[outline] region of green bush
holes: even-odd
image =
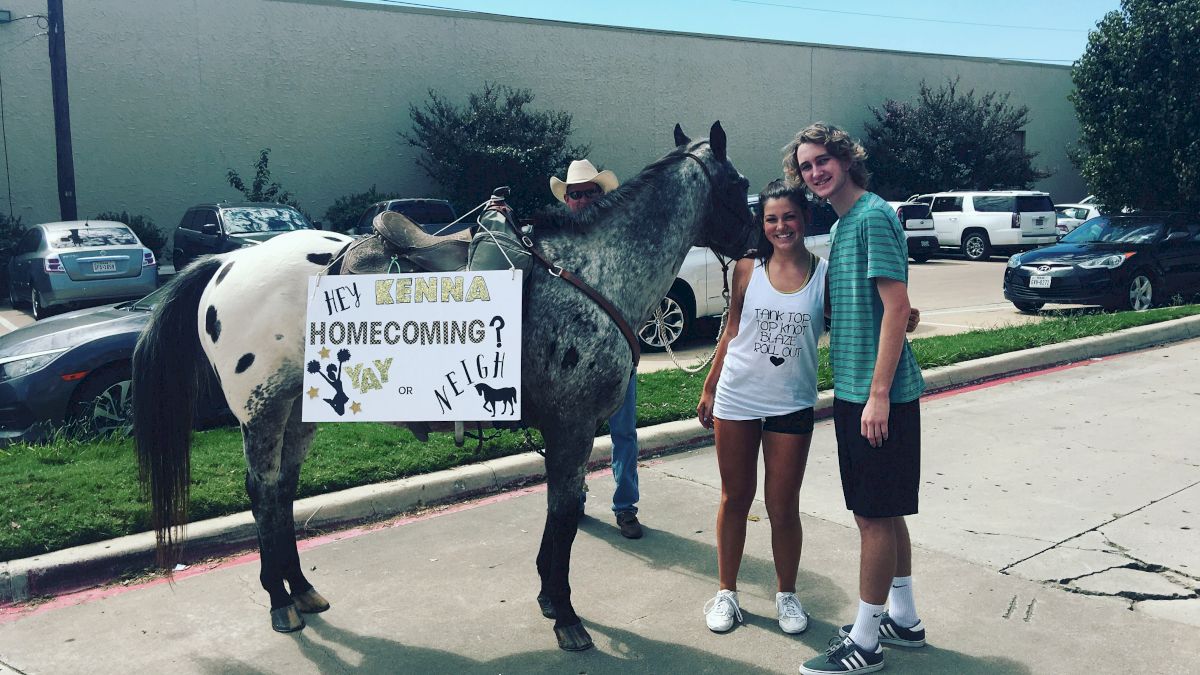
[[[355,224],[366,208],[377,202],[402,197],[398,194],[389,192],[378,192],[374,184],[370,189],[364,192],[345,195],[337,199],[333,205],[328,208],[324,216],[325,229],[338,232],[348,232]]]
[[[156,257],[161,260],[167,241],[167,236],[155,224],[150,218],[143,215],[132,216],[126,212],[100,212],[92,220],[103,220],[120,222],[128,225],[134,232],[145,246],[153,251]]]
[[[16,246],[22,236],[27,229],[21,222],[20,217],[10,219],[7,215],[0,214],[0,270],[4,270],[0,275],[0,289],[7,293],[9,281],[7,271],[8,263],[12,256]]]

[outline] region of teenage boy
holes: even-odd
[[[841,639],[827,653],[804,662],[799,672],[809,674],[875,672],[883,667],[882,643],[919,648],[924,645],[925,631],[914,606],[911,576],[911,544],[904,516],[917,513],[920,448],[919,399],[925,384],[904,334],[911,310],[907,290],[907,250],[905,236],[894,211],[881,197],[866,190],[868,178],[863,147],[839,128],[819,122],[803,129],[785,149],[784,168],[789,179],[802,181],[817,198],[830,202],[840,219],[832,244],[827,284],[832,316],[830,356],[834,374],[834,417],[844,498],[860,530],[859,609],[854,623],[840,629]]]

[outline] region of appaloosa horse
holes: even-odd
[[[315,230],[279,236],[261,245],[203,259],[179,273],[145,329],[134,353],[135,438],[143,481],[148,484],[162,563],[176,559],[187,514],[191,418],[202,368],[214,368],[229,405],[241,424],[248,467],[246,485],[258,531],[261,559],[260,582],[270,596],[272,628],[285,632],[304,628],[300,613],[321,612],[330,606],[303,575],[297,550],[292,507],[300,469],[316,427],[301,420],[307,278],[323,271],[349,238]],[[607,298],[629,325],[640,326],[667,293],[691,245],[708,246],[731,258],[744,254],[758,233],[746,203],[747,181],[726,157],[726,134],[717,122],[705,140],[690,141],[676,125],[676,148],[579,216],[562,213],[537,227],[537,246],[544,257],[586,281]],[[547,516],[536,565],[542,583],[538,600],[544,614],[552,619],[560,648],[587,650],[593,643],[572,606],[568,580],[570,556],[581,513],[579,496],[596,429],[622,402],[631,370],[631,347],[608,314],[576,288],[538,266],[527,282],[523,316],[522,389],[525,422],[543,432],[548,483]]]

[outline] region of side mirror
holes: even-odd
[[[201,225],[201,234],[208,235],[214,235],[218,234],[219,230],[218,225],[214,223],[209,223]]]

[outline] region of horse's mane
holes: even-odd
[[[610,211],[620,208],[633,199],[648,185],[653,183],[682,157],[689,151],[690,145],[678,147],[646,167],[628,182],[622,184],[615,190],[600,197],[580,213],[574,213],[558,204],[543,207],[534,212],[531,217],[534,222],[535,231],[559,231],[569,233],[580,233],[590,231],[597,221],[604,219]]]

